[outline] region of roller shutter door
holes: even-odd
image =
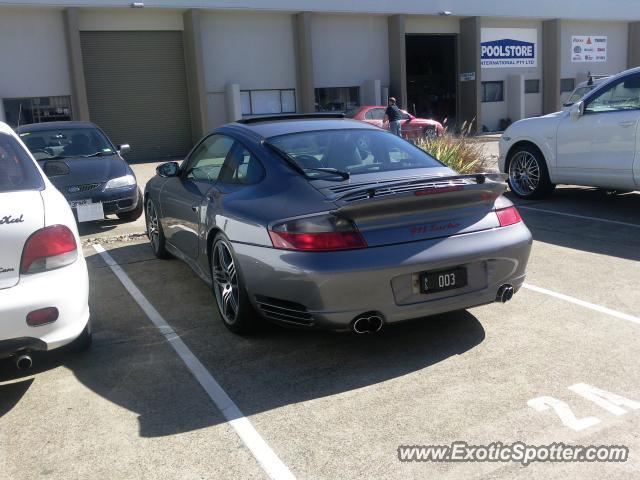
[[[127,143],[131,144],[131,152],[125,156],[131,160],[145,160],[184,156],[191,148],[191,131],[182,35],[180,31],[92,31],[81,33],[81,44],[90,116],[91,120],[102,128],[116,144]]]

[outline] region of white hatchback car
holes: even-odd
[[[0,122],[0,358],[14,357],[19,369],[31,367],[30,352],[51,350],[73,342],[78,349],[89,348],[92,339],[89,318],[88,295],[89,286],[87,267],[82,252],[74,216],[66,200],[49,181],[29,152],[9,126]],[[52,173],[64,174],[64,163],[54,162],[50,166]]]
[[[640,68],[634,68],[608,78],[598,84],[580,100],[566,110],[539,117],[520,120],[511,125],[503,134],[500,141],[499,169],[508,174],[508,182],[512,191],[521,198],[539,198],[551,192],[557,184],[570,184],[599,187],[605,189],[627,191],[640,190],[640,156],[636,153],[640,144]]]

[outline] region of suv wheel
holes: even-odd
[[[540,151],[532,145],[523,145],[516,148],[510,155],[508,165],[508,183],[511,190],[516,195],[521,198],[530,199],[540,198],[552,192],[556,186],[550,181],[546,163]]]

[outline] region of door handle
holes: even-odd
[[[192,207],[191,207],[193,212],[198,212],[199,206],[200,205],[192,205]]]
[[[636,124],[636,121],[623,121],[618,123],[618,125],[622,127],[627,127],[632,126]]]

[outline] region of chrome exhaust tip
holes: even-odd
[[[506,284],[501,286],[498,290],[496,297],[496,301],[501,303],[505,303],[512,299],[514,292],[514,288],[511,284]]]
[[[33,363],[32,359],[29,355],[25,354],[22,354],[16,358],[15,364],[17,369],[21,371],[30,369],[32,367]]]
[[[374,312],[372,313],[366,313],[359,316],[355,318],[352,324],[352,329],[355,333],[360,334],[375,333],[379,332],[382,328],[383,324],[383,319],[381,315]]]

